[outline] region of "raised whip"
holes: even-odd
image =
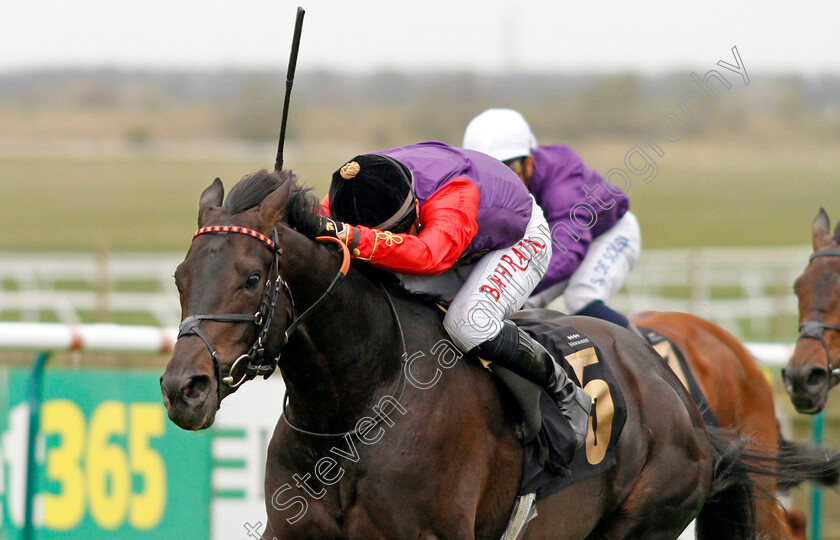
[[[305,12],[302,7],[298,7],[297,12],[291,52],[287,71],[286,84],[286,88],[278,147],[275,164],[275,170],[278,171],[282,169],[283,161],[283,151],[290,99],[297,59],[302,27],[303,19]]]

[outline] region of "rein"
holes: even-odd
[[[800,334],[797,340],[805,338],[812,339],[818,339],[821,343],[826,356],[827,367],[830,375],[834,378],[840,379],[840,366],[833,368],[831,358],[827,343],[824,338],[824,334],[825,330],[831,330],[840,331],[840,325],[830,324],[817,320],[805,320],[800,323],[799,328]],[[809,263],[815,259],[821,257],[840,257],[840,248],[831,248],[813,252],[809,258]]]
[[[287,343],[290,336],[314,311],[323,302],[349,270],[350,260],[349,250],[345,244],[333,237],[317,237],[316,241],[337,243],[342,251],[343,259],[339,271],[327,289],[303,314],[295,318],[293,296],[287,283],[280,274],[280,258],[283,252],[277,245],[277,232],[275,227],[272,232],[272,238],[252,229],[238,226],[213,226],[199,228],[193,236],[193,240],[200,235],[214,233],[238,233],[257,239],[273,253],[272,263],[268,273],[260,307],[254,315],[242,314],[199,314],[188,316],[181,322],[177,339],[189,335],[196,335],[204,342],[211,354],[217,386],[217,409],[221,405],[221,382],[234,389],[261,374],[266,379],[273,373],[279,360],[282,349],[275,358],[265,361],[264,342],[268,334],[281,287],[284,289],[292,307],[293,321],[287,327],[284,337],[283,346]],[[257,338],[246,353],[239,356],[232,364],[226,376],[221,377],[220,361],[211,341],[200,329],[200,322],[204,320],[234,323],[255,323],[259,328]],[[245,360],[242,375],[234,381],[235,369]],[[271,282],[271,274],[277,274],[272,286]]]
[[[316,437],[329,438],[351,436],[362,430],[366,432],[374,428],[389,415],[380,409],[375,418],[363,417],[358,421],[352,430],[339,433],[326,433],[309,431],[294,425],[288,420],[288,406],[289,398],[287,393],[284,400],[282,417],[285,422],[293,431],[307,435]],[[405,370],[408,357],[404,334],[397,311],[389,294],[383,285],[378,283],[388,303],[400,337],[403,352],[400,358],[400,375],[391,392],[379,398],[389,396],[393,398],[399,388],[399,395],[396,399],[397,404],[401,402],[406,388],[406,379]]]

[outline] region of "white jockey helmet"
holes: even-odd
[[[464,148],[480,151],[502,161],[506,161],[516,158],[528,156],[537,148],[537,141],[524,117],[519,113],[511,109],[488,109],[473,119],[468,125],[464,133],[463,144]]]

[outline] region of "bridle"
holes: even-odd
[[[840,366],[833,368],[831,358],[827,343],[824,338],[824,334],[825,330],[831,330],[840,331],[840,325],[830,324],[817,320],[805,320],[800,323],[799,328],[800,334],[797,340],[805,338],[814,339],[818,339],[821,343],[826,356],[827,370],[832,378],[840,379]],[[832,248],[816,251],[810,256],[809,263],[815,259],[821,257],[840,257],[840,248]]]
[[[346,276],[350,263],[350,255],[346,244],[333,237],[317,237],[316,241],[337,243],[343,253],[343,260],[338,272],[325,292],[300,316],[295,317],[293,296],[287,283],[282,277],[280,271],[280,258],[283,253],[277,244],[277,230],[273,229],[271,238],[255,230],[246,227],[227,225],[200,227],[193,236],[193,241],[200,235],[215,233],[233,233],[242,234],[257,239],[272,252],[273,256],[259,310],[253,315],[235,313],[209,314],[196,314],[187,317],[181,322],[177,339],[190,335],[196,335],[204,342],[211,354],[214,365],[214,374],[217,384],[217,409],[221,401],[221,382],[234,389],[261,374],[266,379],[273,373],[280,358],[282,350],[272,359],[265,359],[264,343],[268,334],[281,288],[286,292],[292,311],[292,322],[286,328],[283,345],[287,343],[291,335],[319,305],[323,303],[341,279]],[[240,355],[232,364],[226,376],[222,377],[219,357],[209,338],[200,330],[200,323],[205,320],[233,323],[255,323],[258,327],[257,338],[245,354]],[[236,381],[233,374],[243,361],[242,375]],[[271,275],[276,276],[272,282]]]
[[[286,424],[294,431],[305,435],[323,438],[331,438],[351,436],[362,430],[366,432],[372,429],[380,423],[387,414],[381,410],[371,421],[370,417],[364,417],[357,422],[354,428],[349,431],[339,432],[316,432],[304,429],[295,425],[289,420],[288,409],[289,397],[286,393],[283,405],[282,417]],[[408,356],[404,332],[396,309],[389,293],[383,284],[378,283],[386,299],[400,337],[403,352],[400,358],[399,376],[391,391],[384,396],[395,398],[397,403],[401,403],[406,387],[406,367]],[[397,405],[392,405],[392,409],[396,409]],[[400,390],[397,396],[397,389]]]

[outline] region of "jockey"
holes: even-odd
[[[354,258],[396,273],[408,290],[438,295],[451,302],[442,324],[457,347],[464,351],[474,351],[485,360],[507,368],[545,388],[568,419],[580,445],[585,441],[591,403],[589,395],[568,378],[564,370],[541,345],[506,319],[521,306],[542,277],[552,253],[547,224],[539,207],[513,172],[498,161],[478,152],[450,147],[440,142],[426,142],[354,157],[333,174],[329,194],[321,204],[329,218],[322,217],[320,234],[332,234],[347,244]]]
[[[609,184],[568,147],[563,145],[539,146],[526,121],[519,112],[509,109],[489,109],[473,119],[465,130],[463,146],[489,155],[505,163],[520,177],[542,209],[549,224],[554,249],[547,271],[524,307],[543,307],[562,294],[568,309],[573,314],[597,317],[634,330],[626,317],[607,306],[605,302],[618,292],[638,257],[641,249],[641,235],[638,221],[630,211],[628,198],[622,191]]]

